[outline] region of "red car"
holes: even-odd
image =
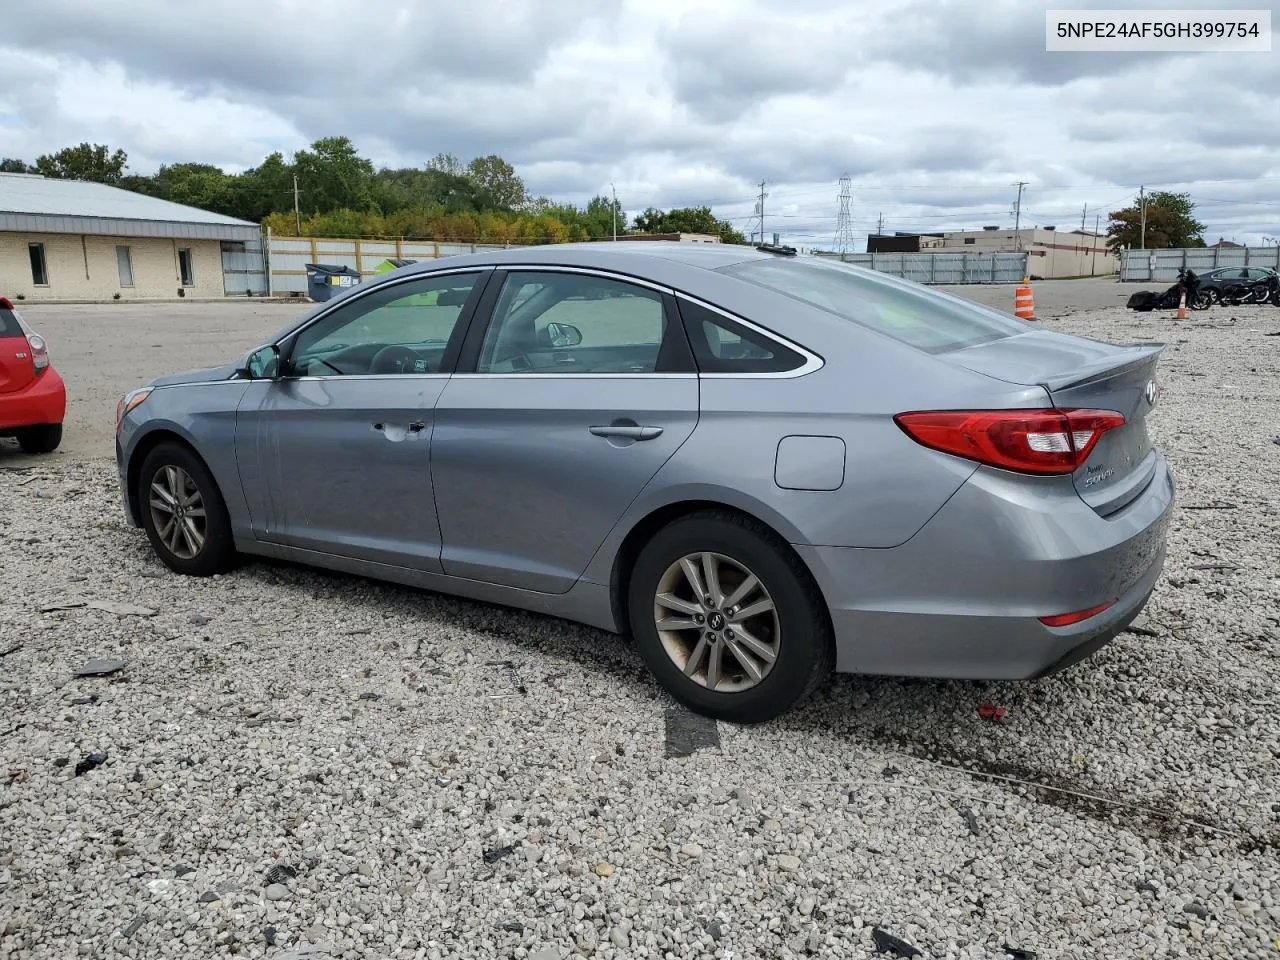
[[[33,454],[53,452],[61,442],[66,403],[64,382],[51,365],[45,341],[26,324],[8,299],[0,297],[0,437],[15,437],[24,452]]]

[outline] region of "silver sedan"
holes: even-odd
[[[1032,678],[1060,670],[1111,640],[1140,611],[1160,574],[1174,483],[1146,428],[1156,401],[1157,346],[1120,347],[1061,335],[914,284],[781,248],[618,242],[508,250],[403,267],[320,305],[240,360],[218,368],[162,378],[120,400],[116,451],[126,511],[170,569],[195,576],[227,571],[242,554],[281,558],[549,614],[632,635],[649,668],[674,697],[705,714],[746,723],[769,719],[798,703],[834,671],[964,678]]]

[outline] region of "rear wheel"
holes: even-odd
[[[1198,292],[1190,305],[1193,310],[1204,310],[1209,308],[1212,304],[1212,296],[1207,292]]]
[[[740,723],[759,723],[778,716],[807,698],[832,672],[835,648],[825,605],[807,570],[779,538],[757,522],[728,512],[702,512],[676,521],[656,534],[637,557],[628,588],[628,610],[631,629],[641,654],[658,681],[679,701],[705,715]]]
[[[61,442],[63,429],[62,424],[45,424],[28,427],[15,431],[15,435],[21,449],[27,454],[45,454],[50,453],[57,449]]]
[[[145,530],[156,554],[173,571],[187,575],[206,576],[224,572],[235,564],[235,551],[228,513],[215,481],[201,460],[188,447],[175,443],[162,443],[148,454],[141,469],[137,494]]]

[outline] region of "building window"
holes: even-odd
[[[44,247],[43,243],[29,243],[29,253],[33,284],[37,286],[48,286],[48,278]]]
[[[123,245],[117,245],[116,249],[120,287],[129,288],[134,286],[130,247]]]
[[[968,245],[972,245],[976,243],[976,238],[969,237],[971,238],[964,238],[964,244]]]
[[[194,286],[194,276],[192,252],[190,248],[179,248],[178,253],[178,258],[181,282],[182,286],[187,287]]]

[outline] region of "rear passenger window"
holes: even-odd
[[[17,337],[26,336],[14,313],[4,307],[0,307],[0,338]]]
[[[694,354],[700,371],[706,373],[779,373],[798,369],[806,363],[803,355],[717,312],[680,297],[679,308],[689,334]]]

